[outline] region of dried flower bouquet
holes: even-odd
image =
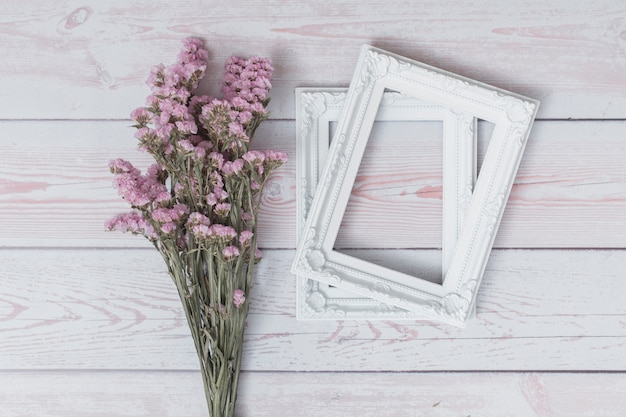
[[[176,63],[167,67],[160,65],[154,67],[147,81],[152,91],[145,105],[132,112],[140,148],[153,156],[155,162],[144,175],[128,161],[117,159],[109,163],[119,194],[133,207],[130,212],[119,215],[107,222],[106,228],[144,235],[162,255],[181,300],[199,359],[209,411],[212,417],[233,416],[242,357],[244,328],[249,305],[247,299],[253,281],[253,267],[262,257],[257,247],[257,216],[263,188],[271,172],[287,160],[284,152],[250,150],[249,146],[256,129],[268,116],[270,82],[273,69],[267,59],[256,56],[246,60],[234,57],[227,60],[220,99],[193,94],[205,73],[208,53],[199,39],[185,39]]]

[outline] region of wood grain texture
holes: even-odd
[[[412,417],[447,417],[451,416],[510,417],[621,417],[626,404],[623,394],[626,389],[626,375],[621,373],[607,374],[470,373],[462,374],[434,373],[419,374],[413,373],[294,373],[288,374],[243,372],[241,379],[237,415],[252,417],[272,417],[278,415],[345,417],[361,416]],[[148,372],[144,371],[82,372],[6,372],[0,372],[0,398],[4,417],[70,417],[95,416],[178,417],[182,415],[193,417],[206,416],[200,377],[197,372]]]
[[[145,168],[150,164],[149,156],[138,151],[128,122],[84,121],[6,121],[0,123],[0,216],[0,246],[17,247],[41,246],[46,247],[150,247],[141,237],[104,232],[104,220],[129,209],[113,188],[107,164],[110,159],[120,157],[132,160],[138,167]],[[626,248],[626,140],[626,123],[622,121],[586,122],[537,122],[534,127],[495,242],[497,248]],[[365,158],[337,243],[338,247],[371,248],[437,248],[441,243],[441,144],[437,141],[417,141],[418,131],[400,133],[392,125],[381,128],[371,140],[371,154]],[[285,150],[291,161],[276,171],[265,192],[260,221],[260,241],[263,248],[295,248],[295,213],[295,129],[293,121],[268,121],[257,132],[255,147]],[[483,156],[488,139],[483,134],[479,143],[479,161]]]
[[[456,0],[443,3],[426,0],[392,3],[381,1],[354,2],[350,0],[303,2],[230,1],[227,7],[217,1],[176,1],[110,0],[98,3],[68,0],[51,3],[40,0],[9,2],[0,20],[0,36],[3,46],[3,59],[0,65],[0,113],[4,119],[126,118],[132,108],[142,103],[147,92],[144,82],[151,66],[160,62],[169,63],[177,53],[181,38],[193,35],[204,37],[211,51],[209,77],[201,89],[212,94],[216,92],[225,59],[232,54],[247,56],[257,54],[270,57],[275,65],[273,114],[278,118],[293,118],[292,92],[296,86],[346,86],[350,80],[361,44],[369,43],[446,70],[541,100],[540,118],[621,118],[626,104],[625,8],[618,2],[607,0],[592,2],[561,0],[548,2],[535,0],[503,6],[498,0],[469,3]]]
[[[626,359],[622,353],[626,342],[626,308],[622,302],[626,294],[622,271],[626,256],[624,250],[576,251],[496,250],[490,259],[477,303],[477,318],[469,322],[466,329],[410,320],[390,321],[295,321],[295,279],[287,272],[293,256],[293,250],[267,250],[257,272],[246,336],[244,369],[258,371],[439,371],[626,370]],[[195,370],[197,360],[176,292],[155,250],[7,250],[0,251],[0,274],[3,278],[3,288],[0,294],[0,369],[112,369]]]
[[[145,169],[150,159],[136,151],[128,117],[149,92],[144,82],[152,65],[172,62],[184,36],[202,36],[210,50],[208,74],[199,91],[216,95],[227,56],[267,55],[275,65],[270,121],[261,126],[256,147],[283,149],[292,159],[269,183],[262,207],[260,238],[265,253],[252,294],[238,416],[418,417],[622,417],[626,408],[626,315],[623,271],[626,261],[626,6],[614,0],[569,0],[510,2],[340,0],[298,1],[132,0],[4,1],[0,18],[0,347],[0,415],[9,417],[154,416],[206,416],[193,346],[179,302],[158,254],[141,238],[103,232],[103,221],[127,208],[112,187],[107,160],[124,156]],[[295,321],[295,281],[288,271],[295,243],[295,87],[347,87],[363,42],[542,101],[539,122],[535,123],[495,244],[478,297],[477,317],[463,330],[417,321]],[[382,132],[372,143],[385,157],[367,157],[337,246],[357,248],[360,257],[379,259],[403,269],[414,268],[415,248],[436,248],[440,243],[440,169],[437,146],[416,147],[410,128]],[[419,250],[420,257],[437,257],[436,250]],[[484,134],[479,142],[479,158],[487,147]],[[379,141],[393,137],[393,147]]]

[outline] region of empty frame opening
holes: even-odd
[[[439,120],[387,120],[374,122],[334,245],[335,251],[402,273],[436,283],[442,284],[443,152],[443,122]],[[331,123],[331,131],[336,123]]]
[[[489,142],[494,132],[495,124],[491,122],[482,119],[478,119],[477,128],[477,157],[476,161],[477,167],[477,174],[479,173],[487,150],[489,145]]]

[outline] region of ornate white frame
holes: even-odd
[[[399,307],[419,313],[431,319],[463,327],[474,303],[500,221],[539,105],[537,101],[449,73],[364,44],[346,99],[346,104],[342,112],[303,232],[298,243],[291,272]],[[348,256],[332,250],[360,163],[385,88],[404,93],[493,123],[495,127],[467,209],[456,247],[442,285],[437,284]]]
[[[443,126],[444,161],[443,198],[444,203],[442,253],[442,269],[444,276],[461,229],[464,211],[468,205],[476,175],[476,118],[463,114],[458,114],[444,107],[423,101],[401,93],[388,91],[383,94],[375,121],[441,121]],[[296,147],[297,221],[297,236],[303,229],[330,143],[330,123],[338,120],[345,103],[347,88],[296,88],[296,121],[297,143]],[[371,319],[382,318],[387,319],[402,318],[421,319],[426,318],[420,313],[384,304],[379,300],[363,297],[324,283],[297,276],[297,319]]]

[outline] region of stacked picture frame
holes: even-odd
[[[438,321],[462,327],[474,312],[476,297],[499,224],[539,105],[537,101],[450,73],[368,45],[363,45],[349,89],[296,89],[297,160],[297,213],[298,241],[291,271],[297,276],[297,315],[298,319],[406,318]],[[435,282],[355,257],[335,249],[335,242],[370,134],[375,121],[435,121],[441,123],[443,131],[443,198],[441,282]],[[492,135],[478,177],[476,171],[477,123],[480,119],[493,125]],[[337,124],[331,138],[330,122]]]

